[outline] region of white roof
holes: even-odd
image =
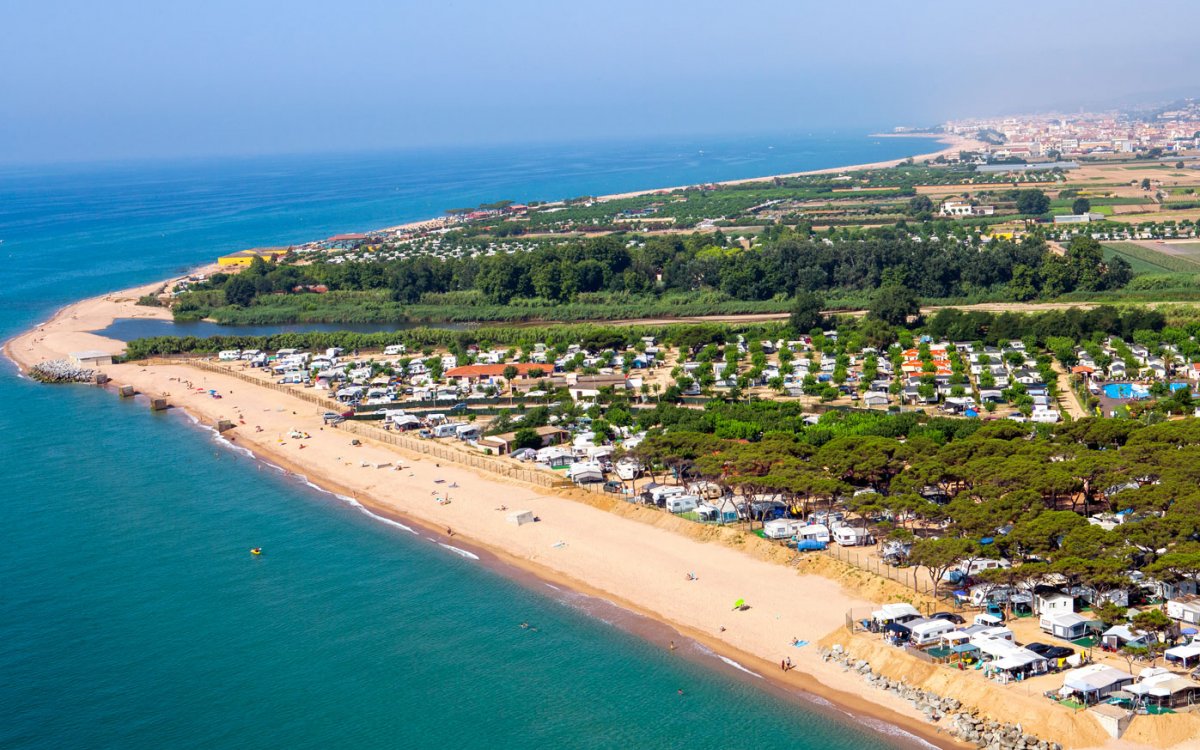
[[[937,619],[914,623],[910,623],[909,626],[914,635],[920,634],[921,635],[934,634],[951,630],[954,630],[956,626],[948,620]]]
[[[1103,664],[1092,664],[1064,673],[1063,687],[1082,692],[1088,692],[1105,689],[1118,684],[1132,682],[1134,678],[1133,675]]]
[[[920,613],[913,605],[906,603],[883,604],[880,609],[872,613],[875,620],[887,620],[896,619],[902,617],[919,617]]]
[[[1008,670],[1018,668],[1041,661],[1045,661],[1045,657],[1024,648],[1020,648],[1007,655],[992,662],[993,667],[1003,670]]]
[[[1048,615],[1043,618],[1055,625],[1070,627],[1076,625],[1089,622],[1089,619],[1076,613],[1069,613],[1065,612]]]
[[[1186,659],[1200,656],[1200,645],[1194,642],[1188,644],[1177,646],[1168,649],[1163,653],[1167,656],[1173,657],[1177,659]]]
[[[1176,675],[1164,669],[1158,668],[1150,668],[1142,671],[1140,681],[1126,688],[1129,692],[1140,695],[1148,695],[1158,697],[1166,697],[1178,692],[1191,689],[1200,689],[1200,684],[1190,679]]]

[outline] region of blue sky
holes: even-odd
[[[250,153],[383,149],[433,145],[763,131],[798,131],[930,123],[954,116],[1085,106],[1142,94],[1152,98],[1199,90],[1200,48],[1195,42],[1200,2],[880,2],[692,1],[686,2],[427,2],[338,0],[160,2],[119,0],[0,0],[0,162]]]

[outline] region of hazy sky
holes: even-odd
[[[391,148],[427,145],[865,127],[931,123],[953,116],[1074,107],[1137,95],[1168,95],[1200,89],[1199,2],[1063,2],[747,1],[607,2],[290,0],[282,3],[247,0],[0,0],[0,162],[149,156]]]

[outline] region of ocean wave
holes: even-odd
[[[905,741],[935,750],[939,750],[938,746],[900,727],[881,720],[866,716],[850,714],[860,723],[881,734],[904,739]]]
[[[383,523],[409,532],[414,535],[419,535],[419,532],[408,526],[392,519],[373,512],[358,501],[351,497],[335,493],[329,493],[328,491],[318,487],[306,479],[305,482],[309,485],[329,494],[333,494],[336,498],[349,505],[375,520]]]
[[[715,654],[719,660],[736,669],[760,679],[764,679],[762,675],[757,673],[742,665],[736,661],[719,654]]]
[[[438,542],[438,546],[446,549],[467,559],[479,560],[480,558],[476,555],[466,550],[450,545],[444,543]]]

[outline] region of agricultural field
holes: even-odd
[[[1104,244],[1105,258],[1123,257],[1130,265],[1135,274],[1191,273],[1200,273],[1200,243],[1174,243],[1170,244],[1154,242],[1137,243],[1133,242],[1113,242]],[[1195,248],[1191,253],[1169,251],[1164,248],[1182,248],[1184,247]]]

